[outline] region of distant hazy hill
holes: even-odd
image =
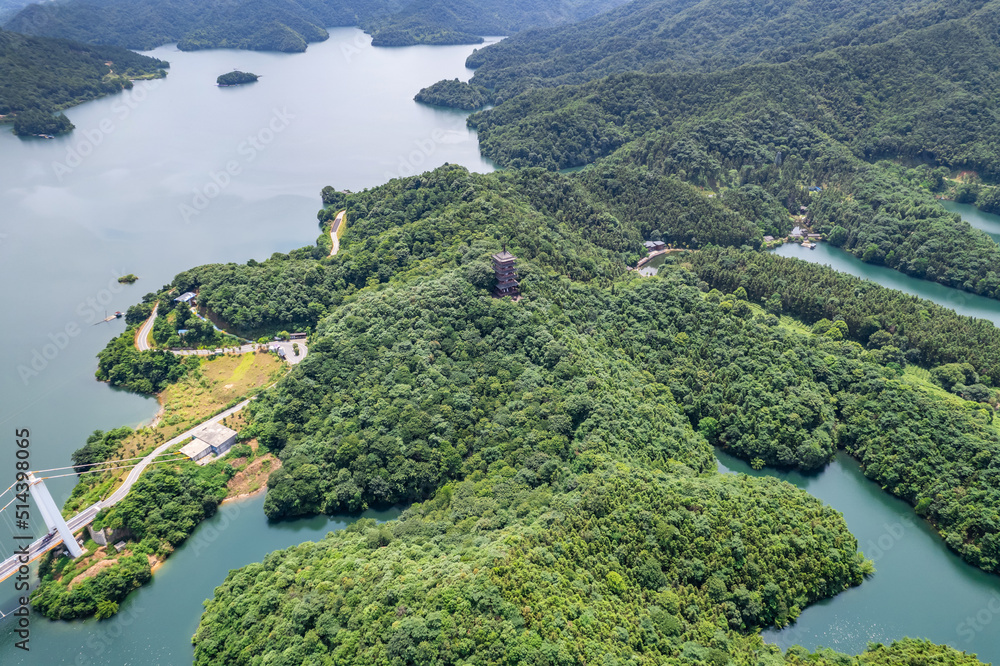
[[[197,0],[72,0],[56,5],[31,5],[20,12],[6,25],[7,29],[23,33],[75,39],[88,42],[112,44],[144,51],[175,40],[183,50],[217,47],[243,48],[257,50],[302,51],[309,42],[321,41],[328,36],[324,28],[328,26],[353,25],[402,7],[405,0],[236,0],[230,2],[204,2]]]
[[[364,26],[372,35],[376,46],[394,46],[421,43],[480,43],[480,35],[509,35],[531,27],[545,27],[568,23],[595,15],[622,4],[626,0],[551,0],[544,2],[533,0],[416,0],[400,11],[369,22]]]
[[[176,40],[182,50],[219,47],[292,52],[303,51],[309,43],[327,39],[326,27],[360,25],[373,34],[376,45],[390,46],[413,44],[478,43],[483,34],[509,34],[531,26],[550,26],[587,17],[621,4],[622,0],[483,0],[240,0],[205,2],[198,0],[70,0],[64,3],[27,6],[6,24],[7,29],[28,34],[59,37],[145,50]]]
[[[0,109],[0,115],[21,114],[28,112],[48,113],[131,86],[129,78],[158,74],[168,63],[113,46],[92,46],[66,40],[25,36],[0,29]]]
[[[525,32],[473,53],[467,64],[478,69],[473,82],[509,94],[533,87],[580,83],[618,72],[641,70],[714,70],[756,61],[778,62],[848,44],[882,42],[905,30],[923,27],[946,20],[965,16],[986,4],[986,0],[960,0],[952,3],[939,0],[773,0],[769,2],[748,2],[744,0],[637,0],[587,20],[563,27]]]
[[[0,0],[0,22],[5,22],[14,15],[21,9],[29,4],[29,0]]]

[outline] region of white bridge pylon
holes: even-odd
[[[62,538],[63,544],[74,559],[80,556],[83,552],[44,483],[42,479],[36,478],[32,472],[28,477],[29,491],[45,522],[50,533],[55,529]]]

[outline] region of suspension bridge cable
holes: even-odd
[[[125,459],[104,461],[79,465],[74,465],[33,471],[32,474],[38,474],[46,472],[66,470],[67,469],[75,469],[100,465],[137,460],[142,460],[150,456],[139,456],[132,458]],[[152,457],[184,455],[179,452],[165,452]],[[48,479],[53,477],[44,477]]]
[[[75,472],[66,474],[46,476],[47,477],[40,477],[40,480],[45,480],[85,474],[97,473],[121,469],[131,469],[142,465],[142,462],[130,465],[86,471],[78,473]],[[147,466],[159,463],[177,461],[176,457],[171,459],[161,460],[151,460]]]

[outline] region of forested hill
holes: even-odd
[[[520,0],[514,3],[497,0],[238,0],[222,3],[207,3],[196,0],[174,0],[168,3],[151,0],[71,0],[57,4],[31,5],[16,15],[7,25],[8,29],[30,34],[70,38],[145,50],[176,40],[181,50],[222,47],[293,52],[306,50],[307,44],[328,38],[326,26],[362,26],[373,35],[375,45],[388,46],[419,44],[480,43],[479,35],[508,34],[532,26],[550,26],[590,16],[620,4],[621,0]]]
[[[988,180],[1000,179],[1000,155],[994,139],[1000,129],[993,107],[1000,94],[999,2],[991,2],[971,16],[907,32],[881,44],[843,47],[781,64],[757,64],[709,73],[618,74],[586,84],[531,91],[471,117],[485,155],[504,166],[570,167],[590,163],[636,140],[643,147],[614,155],[653,177],[675,177],[719,192],[748,185],[762,186],[792,213],[807,209],[805,222],[861,259],[972,292],[1000,298],[999,250],[995,242],[936,205],[931,197],[942,188],[942,177],[965,168]],[[870,164],[879,158],[923,161],[925,172],[911,172],[887,163]],[[819,187],[823,193],[807,193],[807,187]]]
[[[356,194],[324,191],[323,230],[337,211],[347,209],[350,230],[335,258],[319,246],[258,263],[202,267],[176,276],[174,288],[198,288],[204,304],[223,303],[268,318],[276,306],[319,315],[306,360],[251,406],[247,431],[284,462],[269,480],[265,511],[272,519],[423,500],[385,526],[366,521],[316,544],[304,544],[232,573],[208,604],[195,639],[196,664],[229,663],[249,655],[299,662],[328,659],[345,663],[582,664],[613,656],[620,663],[794,664],[977,663],[955,651],[917,641],[873,648],[859,661],[830,653],[780,652],[761,644],[759,628],[791,622],[807,605],[861,582],[868,569],[839,515],[785,483],[715,473],[709,443],[761,465],[819,469],[842,447],[863,461],[865,473],[916,507],[962,557],[990,572],[1000,568],[999,486],[1000,432],[991,414],[998,393],[972,367],[921,369],[899,324],[922,315],[872,289],[862,304],[876,320],[885,308],[905,309],[893,333],[867,334],[868,349],[844,337],[856,334],[844,321],[820,320],[810,329],[784,317],[781,294],[752,302],[743,287],[727,292],[744,255],[713,253],[697,265],[704,282],[680,263],[649,279],[623,269],[654,217],[596,168],[573,177],[525,169],[478,176],[458,167],[444,167]],[[524,299],[492,299],[490,256],[505,241],[517,257]],[[771,208],[767,197],[749,190],[737,199],[709,205],[759,211]],[[912,339],[917,346],[962,354],[960,341],[925,335]],[[666,199],[699,196],[690,184],[662,190],[639,183]],[[947,392],[924,377],[947,379]],[[758,291],[775,284],[754,278]]]
[[[415,0],[401,11],[364,23],[365,30],[371,33],[375,46],[397,46],[421,43],[480,43],[483,35],[509,35],[531,27],[545,27],[568,23],[598,14],[621,4],[626,0]]]
[[[466,64],[478,68],[473,83],[494,89],[504,98],[533,87],[583,82],[624,71],[688,70],[709,71],[757,61],[780,62],[843,45],[882,42],[901,32],[965,16],[986,4],[986,0],[943,2],[939,0],[780,0],[764,3],[735,0],[638,0],[574,25],[526,32],[473,53]]]
[[[976,403],[949,404],[897,377],[907,363],[930,369],[956,362],[972,362],[957,391],[975,400],[993,399],[1000,363],[1000,331],[877,287],[863,293],[851,284],[832,286],[827,297],[781,288],[797,272],[776,259],[772,282],[748,278],[746,289],[733,287],[735,267],[750,261],[725,256],[694,262],[707,290],[715,283],[728,292],[698,296],[695,276],[679,271],[671,288],[649,280],[625,290],[623,263],[635,261],[642,237],[662,233],[653,225],[677,217],[681,232],[740,233],[750,212],[770,209],[768,196],[750,187],[734,198],[706,199],[691,186],[669,179],[653,183],[621,169],[592,169],[571,177],[534,170],[516,170],[483,176],[448,167],[357,194],[327,193],[323,224],[346,207],[351,229],[335,259],[321,246],[260,262],[206,266],[177,275],[173,288],[199,291],[201,302],[223,318],[251,328],[317,327],[308,358],[287,380],[252,405],[253,433],[286,462],[271,479],[265,510],[274,518],[417,500],[475,467],[503,460],[516,469],[539,442],[558,434],[569,439],[542,449],[563,456],[611,450],[631,461],[661,459],[701,468],[666,439],[648,438],[654,430],[638,423],[606,433],[607,425],[651,417],[629,395],[641,390],[622,374],[617,384],[634,388],[600,398],[609,368],[635,368],[669,389],[689,423],[711,440],[752,461],[809,469],[823,466],[839,445],[873,463],[865,472],[922,509],[961,554],[989,571],[1000,566],[1000,527],[976,508],[979,500],[1000,508],[1000,489],[994,466],[1000,464],[1000,432]],[[487,258],[500,239],[512,239],[525,292],[540,300],[507,311],[485,297],[494,280]],[[787,337],[775,318],[758,317],[747,301],[749,292],[772,313],[800,313],[816,324],[814,338]],[[536,416],[542,399],[547,426],[531,437],[510,425]],[[906,423],[926,439],[918,450],[902,451],[913,438],[895,431]],[[872,429],[878,413],[910,415]],[[839,344],[846,337],[863,342],[871,349]],[[402,382],[414,393],[385,394]],[[979,488],[966,498],[959,488],[965,484]],[[509,362],[522,369],[498,376]],[[956,432],[970,438],[956,450]],[[543,388],[558,378],[561,389]]]
[[[988,178],[1000,178],[1000,153],[996,149],[997,118],[992,109],[1000,91],[1000,51],[996,40],[1000,22],[1000,2],[995,1],[971,17],[908,32],[878,45],[845,47],[781,64],[750,65],[711,73],[619,74],[584,85],[532,92],[472,117],[486,155],[506,165],[576,166],[615,149],[620,143],[652,130],[713,118],[754,117],[779,112],[846,145],[863,157],[909,157],[931,159],[948,166],[975,169]]]
[[[168,63],[132,52],[123,48],[107,46],[93,46],[65,40],[25,36],[0,29],[0,101],[0,115],[4,115],[50,117],[52,112],[132,86],[131,78],[161,76]]]
[[[407,0],[238,0],[234,2],[208,3],[197,0],[176,0],[166,3],[155,0],[73,0],[64,3],[29,6],[16,15],[7,25],[8,29],[31,34],[70,38],[93,43],[112,44],[140,50],[147,50],[175,40],[182,50],[221,47],[295,52],[305,50],[307,43],[327,39],[325,27],[356,25],[377,15],[401,8]]]

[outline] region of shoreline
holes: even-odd
[[[222,500],[219,505],[220,506],[229,502],[242,500],[251,498],[264,492],[268,489],[266,483],[256,490],[248,493],[242,493],[231,497],[227,497]]]
[[[156,428],[162,420],[165,413],[165,404],[161,394],[155,394],[155,397],[158,404],[158,410],[152,419],[147,423],[140,426],[144,428]]]

